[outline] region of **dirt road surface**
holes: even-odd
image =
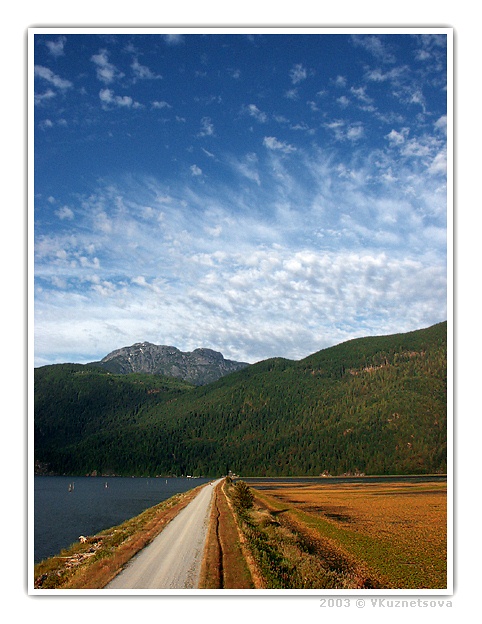
[[[128,564],[104,589],[198,589],[198,584],[204,547],[206,538],[213,491],[217,482],[205,486],[187,507],[182,510],[152,542],[133,558]]]

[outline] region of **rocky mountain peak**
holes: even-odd
[[[222,353],[206,348],[198,348],[191,352],[183,352],[172,346],[156,345],[146,341],[112,351],[100,361],[96,363],[112,373],[126,374],[136,372],[165,375],[182,379],[196,385],[204,385],[212,382],[228,374],[244,368],[249,364],[225,359]]]

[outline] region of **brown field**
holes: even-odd
[[[390,482],[378,483],[285,483],[281,482],[274,484],[250,483],[253,489],[258,514],[263,512],[275,515],[277,522],[299,535],[316,542],[319,556],[329,551],[344,562],[344,570],[351,573],[351,582],[363,587],[423,589],[447,588],[447,490],[445,482],[403,483]]]

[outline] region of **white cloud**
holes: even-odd
[[[436,175],[445,175],[447,172],[447,155],[445,149],[440,152],[436,154],[428,168],[429,173]]]
[[[204,154],[207,156],[211,159],[215,159],[215,155],[204,148],[201,148]]]
[[[93,294],[86,302],[73,295],[66,299],[60,295],[39,301],[38,340],[48,333],[56,339],[42,346],[42,353],[72,352],[71,338],[64,322],[76,327],[76,336],[82,336],[86,332],[96,336],[98,355],[138,340],[148,340],[163,344],[174,344],[184,349],[207,345],[222,350],[227,357],[251,361],[279,355],[298,359],[322,348],[353,337],[381,332],[380,325],[386,333],[402,331],[440,320],[446,310],[438,308],[445,289],[445,268],[421,257],[401,259],[379,252],[331,252],[304,250],[293,252],[287,248],[256,249],[252,254],[225,252],[221,265],[213,253],[193,255],[186,247],[179,273],[184,273],[183,286],[178,288],[175,281],[154,281],[139,273],[130,280],[133,288],[143,288],[142,304],[127,284],[119,293],[112,280],[101,278],[93,289],[99,300]],[[221,229],[205,230],[216,237]],[[376,326],[371,319],[373,310],[377,310]],[[61,323],[56,311],[62,305]],[[49,326],[55,322],[55,333]]]
[[[297,88],[295,88],[293,89],[287,90],[285,93],[285,97],[288,99],[293,100],[297,100],[299,97]]]
[[[352,124],[348,127],[347,131],[346,136],[348,140],[355,141],[359,140],[363,137],[364,133],[364,128],[362,124]]]
[[[183,43],[184,42],[184,38],[182,34],[170,33],[172,34],[168,34],[162,35],[162,37],[164,41],[167,45],[178,45]]]
[[[427,141],[420,137],[415,137],[411,139],[404,142],[402,149],[402,154],[406,157],[410,158],[415,157],[421,158],[429,156],[432,150],[432,146]]]
[[[59,218],[59,219],[63,220],[68,219],[66,220],[71,220],[74,218],[74,214],[72,210],[72,209],[67,206],[62,206],[56,213]]]
[[[341,120],[333,120],[335,121],[325,123],[324,126],[329,129],[333,130],[337,130],[345,125],[345,122]]]
[[[408,99],[409,103],[414,104],[420,105],[425,112],[426,106],[425,98],[421,90],[414,90],[410,95]]]
[[[432,62],[411,59],[409,67],[386,65],[392,51],[385,46],[389,38],[358,39],[354,57],[362,73],[322,75],[308,93],[309,62],[285,66],[284,84],[255,84],[256,70],[240,73],[219,69],[214,56],[183,59],[184,78],[194,80],[191,100],[178,86],[155,89],[161,65],[118,38],[111,38],[112,54],[96,45],[87,55],[91,84],[97,83],[98,106],[114,111],[119,123],[146,122],[157,147],[145,150],[138,141],[129,160],[136,173],[115,174],[107,157],[95,173],[99,185],[79,197],[79,187],[51,186],[48,179],[36,196],[35,282],[36,345],[38,361],[92,360],[118,347],[144,340],[189,349],[208,345],[235,359],[253,361],[276,355],[297,358],[356,335],[406,331],[442,320],[446,314],[447,231],[446,128],[443,99],[433,108],[435,89],[443,90],[442,75],[429,74],[439,46],[432,40],[422,46]],[[45,151],[61,148],[54,135],[68,120],[69,134],[81,129],[76,120],[99,122],[86,109],[92,90],[75,62],[68,77],[86,86],[76,99],[64,97],[75,84],[64,80],[60,40],[57,46],[36,48],[47,61],[36,68],[37,126],[46,130],[38,136]],[[118,115],[140,107],[140,93],[151,111],[142,121],[137,114]],[[150,156],[149,171],[159,171],[159,177],[142,177],[143,155]],[[162,62],[164,80],[182,67]],[[377,115],[350,116],[350,111],[372,110],[376,95]],[[159,45],[181,43],[183,38],[174,33]],[[75,141],[93,138],[94,126]],[[177,58],[182,49],[160,51]],[[158,125],[161,117],[180,122]],[[103,120],[112,128],[110,112]],[[202,65],[203,77],[194,74]]]
[[[214,237],[219,237],[221,234],[223,230],[222,226],[218,224],[214,227],[207,226],[204,228],[206,232],[210,235]]]
[[[161,75],[155,73],[146,66],[140,64],[138,59],[134,59],[131,65],[134,75],[136,79],[147,79],[151,80],[162,79]]]
[[[100,267],[100,263],[98,258],[96,257],[92,258],[92,259],[85,256],[80,256],[79,260],[80,264],[80,266],[84,268],[88,268],[99,269]]]
[[[258,156],[254,153],[248,153],[243,159],[231,158],[229,160],[230,164],[236,172],[240,174],[244,177],[250,180],[255,182],[259,186],[261,183],[260,176],[258,168]]]
[[[53,41],[46,41],[45,43],[51,55],[55,57],[64,56],[64,47],[67,40],[65,36],[60,36],[57,40]]]
[[[206,345],[234,359],[253,361],[276,355],[297,359],[322,348],[356,336],[409,330],[442,320],[446,314],[446,259],[445,192],[439,175],[443,164],[442,143],[430,137],[417,137],[418,151],[428,150],[424,158],[399,159],[408,141],[408,129],[391,132],[391,141],[399,149],[367,154],[351,146],[352,162],[336,160],[334,152],[299,150],[297,159],[282,158],[296,148],[272,136],[263,138],[267,152],[222,156],[238,177],[234,182],[184,186],[154,179],[117,181],[67,208],[75,213],[76,229],[66,210],[61,233],[36,240],[36,347],[40,361],[66,361],[62,354],[80,353],[76,361],[94,360],[119,347],[147,339],[158,344],[172,344],[186,350]],[[351,128],[355,140],[359,126],[334,121],[347,139]],[[202,171],[198,165],[190,165],[193,176]],[[301,180],[294,175],[294,169],[304,171]],[[245,178],[257,184],[239,183]]]
[[[350,90],[351,92],[357,99],[365,104],[371,104],[374,100],[366,94],[366,87],[357,87],[359,88],[352,87]]]
[[[386,137],[391,145],[400,145],[406,142],[409,132],[409,128],[402,128],[400,132],[393,129],[390,132]]]
[[[351,36],[354,44],[366,50],[379,60],[385,63],[395,63],[395,57],[389,48],[386,42],[386,39],[376,35],[371,35],[360,34]]]
[[[109,84],[121,78],[125,75],[117,69],[109,60],[107,50],[104,49],[99,51],[99,53],[92,56],[91,60],[96,66],[97,78],[104,83]]]
[[[263,145],[269,149],[272,150],[280,151],[286,154],[296,151],[296,147],[293,146],[285,142],[279,140],[274,137],[270,136],[271,137],[264,137],[263,141]]]
[[[425,50],[418,50],[416,54],[415,58],[420,61],[425,61],[431,58],[431,54],[427,51]]]
[[[165,101],[153,101],[152,104],[152,108],[156,109],[171,108],[173,107],[167,102]]]
[[[194,164],[190,166],[191,174],[194,176],[201,176],[202,174],[202,169],[196,165]]]
[[[131,279],[131,283],[142,288],[149,290],[154,293],[161,294],[162,290],[163,280],[157,279],[152,279],[149,283],[144,276],[137,276]]]
[[[46,89],[48,90],[43,93],[39,94],[40,93],[35,93],[34,97],[34,101],[35,105],[40,105],[49,100],[50,100],[56,96],[56,93],[51,89]]]
[[[337,99],[338,104],[344,108],[345,108],[350,104],[350,100],[344,95],[338,98]]]
[[[435,122],[434,127],[438,130],[442,131],[446,136],[447,132],[447,116],[445,115],[441,117]]]
[[[43,130],[52,128],[54,125],[54,124],[49,118],[42,120],[39,125]]]
[[[374,82],[382,82],[389,81],[398,84],[401,78],[407,74],[408,68],[405,66],[398,66],[388,70],[383,70],[380,68],[371,69],[366,72],[365,77],[368,80]]]
[[[334,121],[325,123],[324,126],[325,127],[333,132],[337,141],[343,142],[348,140],[353,142],[361,139],[364,135],[364,126],[360,123],[348,123],[343,120],[334,120]]]
[[[142,106],[140,103],[135,101],[132,97],[127,95],[123,96],[116,95],[110,88],[100,89],[99,96],[104,108],[108,108],[109,104],[110,105],[123,108],[138,108]]]
[[[289,73],[291,80],[293,84],[297,84],[302,81],[306,79],[307,75],[307,71],[302,64],[295,64]]]
[[[208,117],[204,117],[201,121],[201,128],[198,134],[199,137],[212,136],[215,134],[214,127],[212,120]]]
[[[261,111],[255,104],[250,104],[243,108],[244,109],[246,113],[253,117],[258,121],[261,123],[265,123],[267,121],[268,117],[266,113]]]
[[[35,65],[34,70],[34,75],[41,78],[45,80],[57,88],[63,90],[71,88],[74,85],[71,81],[64,79],[53,73],[51,69],[43,66]]]
[[[52,285],[61,290],[63,290],[67,289],[68,285],[67,281],[61,277],[57,276],[52,276],[51,281]]]

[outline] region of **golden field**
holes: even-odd
[[[403,482],[392,481],[372,482],[368,479],[359,482],[343,483],[305,482],[281,481],[274,483],[257,482],[253,479],[249,483],[253,489],[258,510],[264,510],[275,515],[278,522],[303,536],[318,542],[320,552],[330,550],[349,562],[352,570],[358,569],[358,578],[370,579],[360,587],[414,589],[443,589],[447,587],[447,481]]]

